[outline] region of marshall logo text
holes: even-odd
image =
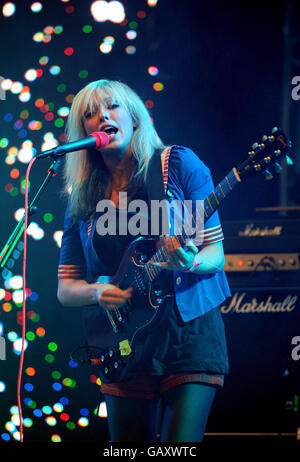
[[[263,313],[267,312],[269,313],[290,312],[294,310],[298,299],[298,295],[288,295],[281,301],[273,301],[271,294],[266,300],[261,301],[256,298],[252,298],[249,302],[244,300],[247,294],[246,292],[241,293],[235,292],[230,301],[228,305],[221,305],[221,310],[222,314],[226,314],[231,312],[240,313]]]
[[[270,236],[280,236],[282,231],[282,226],[277,225],[270,229],[267,225],[263,228],[258,227],[253,224],[249,224],[247,225],[246,225],[243,231],[239,231],[238,235],[243,237]]]

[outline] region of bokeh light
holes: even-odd
[[[35,2],[31,4],[30,8],[32,12],[37,13],[41,11],[43,7],[42,3],[39,2]]]
[[[94,20],[98,22],[104,22],[108,20],[117,23],[121,23],[125,18],[125,11],[124,7],[122,3],[118,1],[112,1],[108,2],[104,0],[100,0],[92,3],[90,9]]]
[[[8,17],[13,16],[16,10],[16,8],[15,4],[11,2],[8,2],[4,4],[2,8],[2,12],[4,17]]]

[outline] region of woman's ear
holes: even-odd
[[[137,123],[135,122],[133,122],[133,128],[135,131],[138,127]]]

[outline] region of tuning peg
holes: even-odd
[[[281,150],[279,149],[277,150],[276,150],[273,152],[276,157],[280,157],[281,155]]]
[[[262,167],[261,166],[260,164],[256,164],[255,163],[254,168],[256,171],[260,171]]]
[[[285,157],[287,165],[293,165],[293,161],[287,154]]]
[[[265,170],[265,178],[266,180],[270,180],[273,179],[273,176],[269,170]]]
[[[278,127],[273,127],[272,129],[272,133],[275,133],[279,130]]]
[[[277,161],[274,165],[276,173],[279,173],[277,174],[281,173],[282,169],[282,167]]]
[[[267,135],[263,135],[262,140],[262,141],[267,142],[265,141],[269,141],[269,137]]]
[[[272,157],[268,156],[264,158],[264,162],[267,164],[270,164],[271,162],[271,158]]]
[[[252,149],[254,150],[258,148],[259,146],[260,145],[256,142],[252,144]]]

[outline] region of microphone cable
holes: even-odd
[[[19,417],[20,431],[20,442],[23,442],[23,422],[21,402],[21,385],[23,369],[24,357],[25,344],[26,328],[26,270],[27,248],[27,236],[28,214],[28,192],[29,174],[36,157],[33,157],[30,162],[27,169],[26,173],[25,186],[25,205],[24,226],[24,230],[23,237],[24,243],[22,271],[23,292],[22,315],[22,342],[20,359],[19,366],[18,376],[17,391],[17,397]]]

